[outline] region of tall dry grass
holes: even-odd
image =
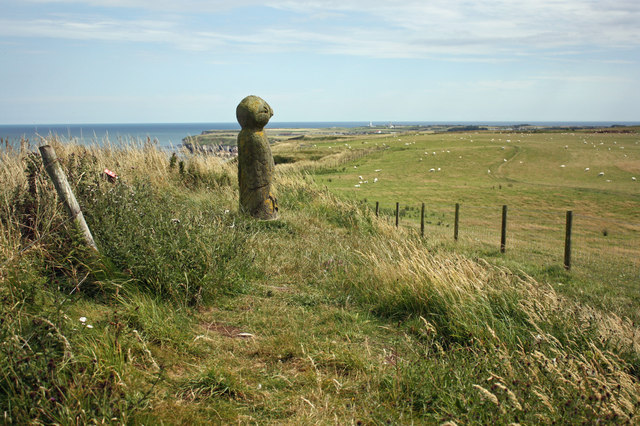
[[[292,172],[310,172],[325,169],[329,169],[338,167],[349,162],[355,161],[382,149],[381,147],[368,147],[353,150],[347,149],[343,149],[337,152],[326,155],[318,160],[303,160],[285,164],[280,164],[276,167],[277,172],[287,173]],[[282,151],[287,152],[293,149],[299,149],[288,146]],[[278,152],[277,148],[274,153]],[[288,145],[296,145],[291,143]]]
[[[358,250],[353,262],[337,285],[340,291],[354,295],[383,317],[416,322],[417,333],[424,342],[424,356],[434,356],[447,364],[450,352],[465,348],[480,359],[470,360],[478,376],[466,378],[491,409],[502,415],[513,408],[523,418],[532,413],[530,420],[548,422],[567,419],[574,413],[577,420],[589,422],[602,420],[632,422],[639,420],[640,390],[637,375],[640,358],[640,330],[629,320],[585,306],[559,296],[551,287],[530,278],[490,264],[481,259],[471,259],[450,253],[428,252],[418,239],[373,238],[369,248]],[[448,368],[457,368],[454,362]]]

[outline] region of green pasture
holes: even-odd
[[[319,185],[342,197],[363,202],[373,210],[377,201],[382,215],[394,216],[396,202],[400,203],[400,224],[419,229],[421,203],[425,203],[426,238],[435,245],[447,245],[453,250],[464,250],[547,280],[564,291],[599,305],[613,306],[622,314],[634,313],[640,296],[640,181],[631,178],[640,179],[640,135],[634,130],[627,133],[605,133],[587,130],[571,132],[548,131],[539,133],[495,132],[406,133],[385,137],[356,139],[349,141],[314,143],[316,155],[339,150],[354,150],[374,146],[380,150],[343,166],[316,172],[315,179]],[[572,273],[566,273],[563,267],[565,220],[567,210],[574,211]],[[501,215],[502,205],[508,205],[507,255],[499,254]],[[453,245],[454,206],[460,204],[460,239]],[[310,152],[311,146],[296,149]]]
[[[640,220],[640,210],[632,208],[640,203],[640,182],[631,180],[634,175],[640,178],[640,134],[546,133],[516,134],[512,133],[455,133],[451,134],[405,134],[375,140],[350,142],[355,148],[364,143],[386,145],[388,149],[344,168],[318,177],[317,181],[335,192],[352,198],[379,201],[384,204],[399,202],[406,204],[425,202],[429,205],[451,205],[457,202],[484,206],[512,204],[540,209],[574,209],[610,217]],[[323,150],[335,144],[317,143],[318,149]],[[342,144],[332,149],[345,148]]]

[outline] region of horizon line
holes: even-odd
[[[493,124],[500,123],[525,125],[530,124],[544,124],[548,123],[563,124],[577,124],[598,123],[636,125],[640,125],[640,120],[396,120],[318,120],[308,121],[300,120],[288,121],[287,120],[270,122],[265,127],[276,124],[283,123],[330,123],[334,124],[347,123],[371,123],[382,126],[391,124],[406,125],[435,125],[458,124],[462,123],[467,124],[471,123],[478,124]],[[184,122],[100,122],[52,123],[0,123],[0,126],[86,126],[98,125],[102,126],[109,125],[187,125],[210,124],[229,124],[239,127],[239,123],[232,121],[196,121],[190,122],[186,121]]]

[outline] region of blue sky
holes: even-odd
[[[0,0],[0,124],[64,123],[189,122],[235,122],[235,106],[245,95],[254,94],[265,98],[275,110],[275,121],[640,121],[640,3],[636,0],[411,0],[391,1],[369,0],[276,0],[260,2],[248,0]]]

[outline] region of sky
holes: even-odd
[[[144,123],[235,122],[235,108],[242,98],[251,94],[264,98],[275,111],[273,122],[308,121],[619,121],[640,121],[640,0],[275,0],[0,0],[0,124],[71,123]]]

